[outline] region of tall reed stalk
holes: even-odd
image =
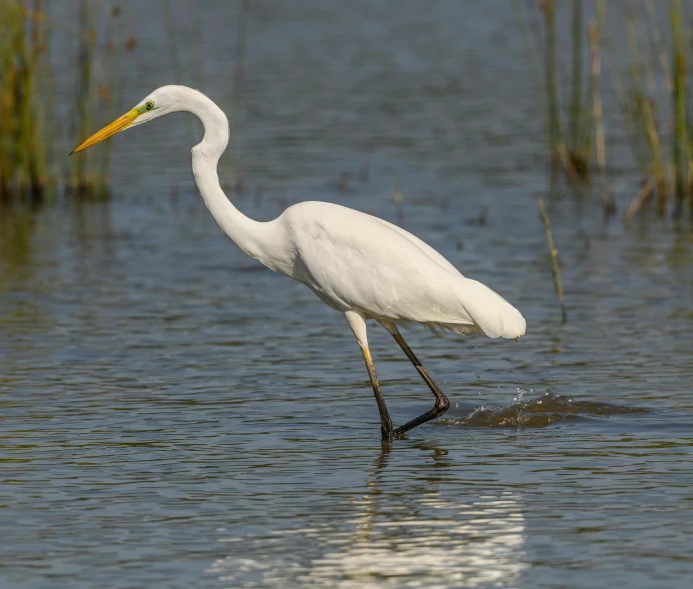
[[[669,0],[667,5],[650,0],[635,0],[610,6],[622,11],[622,24],[613,20],[606,26],[606,0],[595,0],[596,14],[584,31],[583,0],[572,0],[570,5],[549,0],[526,0],[524,16],[516,1],[516,9],[523,28],[525,45],[530,54],[530,65],[534,76],[538,54],[543,64],[543,106],[545,114],[549,156],[554,172],[560,163],[571,181],[588,180],[590,167],[596,168],[605,213],[615,209],[606,180],[607,149],[605,113],[611,99],[616,98],[639,175],[640,191],[627,210],[628,218],[645,209],[652,195],[656,198],[658,214],[663,215],[670,209],[679,216],[688,204],[693,216],[693,126],[688,105],[688,47],[693,45],[693,22],[682,0]],[[570,37],[570,70],[565,72],[565,79],[558,75],[561,51],[557,40]],[[570,87],[570,98],[565,121],[567,132],[563,133],[559,89],[563,86]],[[614,87],[603,90],[602,71],[602,47],[611,59],[608,67]],[[569,36],[557,29],[558,10],[569,10]],[[627,40],[627,56],[619,55],[609,37],[618,37],[622,32]],[[662,35],[657,14],[657,7],[668,12],[668,27]],[[589,39],[590,65],[586,76],[583,65],[583,43]],[[532,13],[538,7],[543,17],[543,34],[540,26],[533,26]],[[596,151],[592,157],[592,140]],[[587,85],[590,96],[583,90]],[[583,107],[590,101],[591,108]]]
[[[35,76],[39,61],[45,49],[43,45],[42,29],[37,22],[28,35],[23,14],[23,7],[19,0],[2,0],[0,4],[0,201],[22,200],[36,204],[43,200],[52,183],[46,169],[47,151],[41,137],[42,114],[38,97]]]
[[[570,130],[571,128],[569,151],[572,166],[580,179],[587,179],[589,172],[588,162],[590,145],[588,119],[582,105],[583,95],[583,41],[584,37],[583,22],[583,0],[572,0],[572,77],[571,88],[572,92],[570,112]]]
[[[539,197],[538,201],[541,217],[544,224],[547,241],[552,268],[552,274],[555,288],[559,302],[561,313],[561,323],[564,324],[567,320],[567,308],[565,302],[563,288],[560,271],[560,266],[558,256],[558,252],[555,246],[550,221],[544,203],[543,198]]]
[[[533,66],[538,60],[543,63],[543,89],[545,113],[549,160],[554,174],[562,165],[569,178],[576,183],[588,180],[591,136],[591,129],[588,111],[584,106],[585,97],[584,78],[584,62],[583,0],[572,0],[571,9],[572,20],[571,31],[571,46],[570,100],[565,114],[567,130],[564,135],[561,111],[561,104],[559,88],[561,84],[558,73],[558,36],[556,22],[556,12],[564,4],[549,0],[542,0],[537,4],[530,2],[526,3],[525,16],[516,3],[516,11],[523,26],[524,38],[533,37],[534,43],[524,42],[530,56],[530,62]],[[534,13],[537,7],[543,18],[543,34],[539,27],[534,25]],[[536,59],[535,53],[541,55],[541,60]],[[536,68],[532,67],[534,78]]]
[[[632,114],[637,136],[645,137],[646,153],[645,177],[652,176],[657,202],[657,212],[661,217],[669,208],[670,195],[674,195],[674,215],[682,214],[687,194],[691,193],[689,172],[691,157],[691,144],[686,113],[686,87],[687,83],[686,44],[682,24],[684,19],[682,1],[670,0],[668,4],[672,67],[670,68],[658,23],[654,2],[646,0],[645,5],[649,26],[649,35],[643,36],[636,28],[635,19],[636,13],[633,9],[626,10],[625,19],[628,34],[630,93],[635,107]],[[629,209],[629,217],[633,216],[648,200],[641,195],[651,192],[642,190]],[[657,75],[648,51],[652,45],[657,53],[662,75]],[[669,95],[671,107],[670,114],[665,110],[667,102],[659,97],[662,90]],[[671,157],[667,158],[667,152],[663,146],[668,139],[671,143]],[[666,84],[664,90],[658,86],[657,80],[664,77]],[[647,85],[643,84],[643,77],[647,80]],[[640,50],[644,44],[645,52]],[[665,125],[670,119],[671,125]],[[670,127],[670,133],[665,132]]]
[[[591,19],[589,27],[590,49],[591,57],[590,80],[592,95],[592,115],[594,120],[596,152],[596,164],[599,178],[601,198],[603,203],[605,216],[609,216],[616,210],[609,193],[606,175],[606,148],[603,118],[602,98],[600,86],[601,62],[599,43],[599,29],[596,19]]]
[[[545,83],[548,114],[548,135],[550,160],[553,168],[556,169],[560,161],[559,152],[559,146],[562,140],[559,112],[559,101],[556,77],[556,44],[555,21],[555,8],[553,0],[544,0],[542,10],[544,17],[546,35],[545,64]]]
[[[96,112],[100,119],[113,114],[120,62],[115,22],[121,10],[114,2],[96,4],[87,0],[80,0],[77,12],[77,28],[52,20],[48,12],[51,5],[43,0],[0,0],[0,202],[24,201],[39,204],[62,189],[65,194],[93,200],[106,198],[109,194],[108,185],[109,145],[67,162],[62,148],[57,158],[55,147],[58,143],[75,145],[94,130]],[[76,44],[76,58],[73,69],[69,70],[69,62],[61,55],[61,77],[73,72],[74,103],[70,111],[69,128],[62,127],[56,115],[55,95],[56,81],[53,74],[51,57],[53,30],[58,34],[65,35]],[[97,62],[109,77],[100,82],[94,74]],[[105,41],[97,41],[97,30],[105,31]],[[104,18],[108,19],[105,27],[100,25]]]
[[[686,84],[686,58],[681,23],[683,16],[683,12],[681,0],[670,0],[670,16],[672,32],[673,70],[674,135],[673,140],[673,160],[675,171],[675,190],[677,210],[681,210],[688,187],[687,179],[689,166],[688,141],[685,94]]]

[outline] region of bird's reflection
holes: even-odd
[[[366,482],[367,492],[351,500],[354,515],[339,522],[292,530],[278,530],[274,533],[297,552],[314,554],[310,561],[286,562],[286,547],[281,550],[282,558],[273,559],[270,553],[278,548],[276,544],[267,541],[263,551],[242,555],[238,553],[216,561],[209,571],[245,587],[265,587],[269,586],[362,588],[375,587],[489,587],[510,585],[527,565],[524,550],[525,521],[516,493],[508,491],[478,492],[478,484],[471,484],[460,490],[459,469],[451,476],[452,463],[446,450],[428,445],[411,446],[405,449],[384,442]],[[412,451],[422,459],[412,460]],[[255,538],[254,550],[259,549]]]

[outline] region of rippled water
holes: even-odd
[[[236,198],[242,211],[265,220],[297,200],[316,198],[345,204],[399,221],[440,250],[466,274],[487,283],[519,307],[528,320],[528,334],[516,343],[408,332],[405,337],[452,401],[445,418],[413,430],[402,440],[381,444],[376,407],[358,348],[342,317],[324,306],[305,288],[257,266],[222,237],[190,184],[188,139],[180,117],[123,133],[113,144],[116,198],[110,205],[44,209],[33,216],[0,211],[0,578],[2,587],[58,588],[105,587],[688,587],[693,574],[693,396],[693,265],[691,234],[664,221],[630,227],[603,223],[596,196],[547,196],[542,128],[511,10],[506,2],[435,2],[424,12],[417,2],[257,3],[250,29],[242,140],[246,190]],[[374,326],[369,336],[389,408],[396,425],[429,408],[433,398],[389,336]],[[130,70],[123,108],[172,77],[162,28],[138,20],[139,58]],[[563,268],[569,321],[561,327],[536,196],[547,198]],[[626,203],[637,183],[625,163],[611,177],[617,198]],[[221,7],[201,2],[201,17],[210,27]],[[398,215],[392,196],[398,184],[405,205]]]

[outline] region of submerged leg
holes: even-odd
[[[375,369],[368,345],[365,318],[362,314],[354,311],[346,311],[345,316],[359,344],[365,361],[373,389],[380,414],[382,438],[388,440],[392,438],[393,432],[393,425],[386,406],[384,398],[381,392]]]
[[[395,339],[419,373],[435,396],[436,400],[434,407],[429,411],[393,431],[394,435],[402,434],[409,430],[430,420],[441,416],[446,412],[449,407],[449,401],[445,395],[431,378],[418,359],[401,335],[396,325],[390,321],[380,321],[383,326]]]

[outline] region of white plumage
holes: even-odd
[[[490,337],[517,338],[525,333],[525,321],[517,310],[485,285],[465,277],[435,250],[411,234],[378,218],[334,204],[318,202],[305,202],[289,207],[277,221],[296,253],[296,262],[289,276],[313,289],[324,302],[340,311],[357,310],[374,319],[389,319],[398,324],[415,322],[461,333],[484,333]]]
[[[216,165],[228,142],[229,124],[222,111],[202,93],[183,86],[165,86],[156,90],[130,111],[83,143],[73,153],[80,151],[121,130],[176,111],[188,111],[201,118],[205,131],[203,141],[193,148],[193,172],[204,202],[224,233],[243,251],[271,269],[285,274],[311,288],[323,302],[344,314],[360,345],[369,373],[380,412],[383,437],[390,438],[444,413],[450,404],[402,338],[396,326],[414,323],[464,334],[483,333],[490,337],[517,338],[525,333],[525,321],[519,311],[488,287],[464,276],[437,251],[410,233],[383,220],[339,205],[321,202],[304,202],[290,207],[277,219],[264,223],[251,220],[235,208],[219,187]],[[392,334],[436,396],[436,406],[428,412],[394,431],[382,396],[368,346],[365,321],[376,319]]]

